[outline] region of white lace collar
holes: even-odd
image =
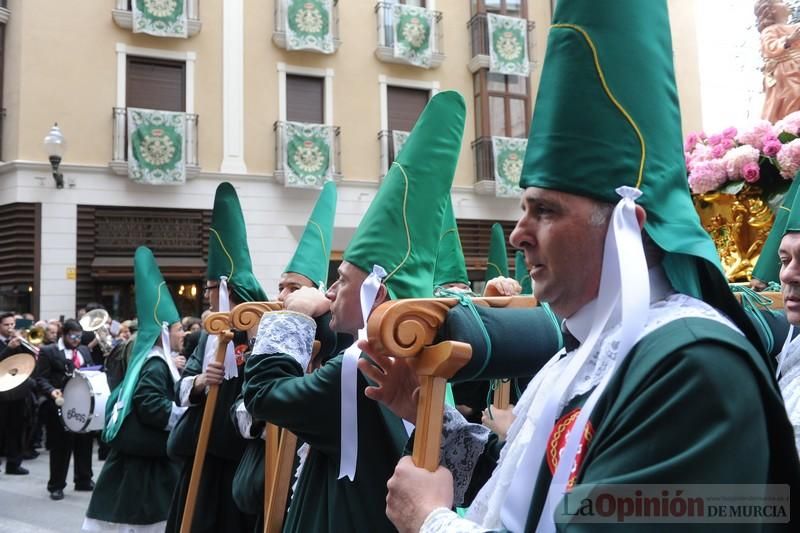
[[[571,316],[563,320],[562,325],[562,330],[565,330],[572,334],[580,343],[584,342],[588,336],[595,318],[595,312],[597,304],[597,299],[595,298],[581,308]],[[664,299],[674,291],[671,286],[661,265],[658,265],[649,269],[648,273],[650,282],[650,304]],[[617,325],[620,321],[618,303],[608,322],[607,330]]]

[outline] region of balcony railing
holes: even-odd
[[[474,73],[478,70],[490,67],[490,47],[488,27],[488,18],[486,13],[481,13],[473,16],[469,21],[467,26],[470,37],[471,51],[471,57],[468,67],[470,71]],[[535,25],[534,21],[528,21],[527,28],[527,36],[528,56],[532,71],[535,66],[534,56],[535,50],[535,37],[534,33]]]
[[[275,135],[275,168],[274,175],[275,179],[281,183],[287,184],[286,179],[289,168],[287,160],[287,151],[288,145],[291,139],[288,130],[289,123],[281,121],[275,121],[273,128]],[[331,141],[329,158],[330,159],[332,178],[338,182],[342,177],[341,168],[341,148],[340,135],[341,129],[337,126],[315,125],[313,126],[318,126],[325,129],[330,136]],[[318,186],[323,185],[320,182]]]
[[[120,27],[124,29],[132,30],[133,26],[133,17],[131,3],[132,0],[116,0],[115,9],[112,10],[112,17],[115,23]],[[201,30],[202,24],[199,18],[199,0],[187,0],[187,7],[186,11],[188,22],[188,36],[196,35]]]
[[[0,0],[0,23],[5,24],[9,22],[10,16],[10,11],[7,6],[7,0]]]
[[[378,39],[375,55],[382,61],[393,63],[410,64],[405,58],[395,56],[394,49],[395,42],[394,35],[393,4],[386,2],[378,2],[375,7]],[[432,54],[430,64],[431,69],[440,66],[445,58],[443,46],[442,13],[434,10],[434,22],[431,31]]]
[[[274,29],[272,38],[274,43],[281,48],[287,49],[286,34],[286,18],[287,0],[274,0]],[[331,17],[331,29],[333,40],[334,51],[338,50],[341,43],[339,32],[339,23],[338,0],[334,0],[333,3]],[[304,50],[314,52],[314,50],[308,49]]]
[[[115,174],[128,176],[128,165],[127,108],[121,107],[113,107],[113,125],[112,158],[110,165]],[[184,143],[185,162],[187,178],[195,177],[200,171],[198,160],[198,114],[186,113],[186,133]]]

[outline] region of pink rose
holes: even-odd
[[[684,150],[687,152],[692,152],[695,148],[700,139],[699,135],[693,132],[688,134],[684,144]]]
[[[779,140],[775,139],[770,139],[764,143],[763,152],[766,156],[771,157],[775,157],[781,149],[782,145]]]
[[[723,138],[721,134],[716,134],[711,136],[710,136],[707,141],[709,145],[714,146],[719,145],[721,142]]]
[[[712,157],[717,159],[723,157],[728,149],[722,144],[715,144],[717,145],[713,145],[711,152]]]
[[[737,133],[737,129],[734,127],[730,127],[725,129],[722,133],[723,138],[728,139],[732,139],[736,137]]]
[[[745,164],[742,168],[742,173],[745,180],[749,183],[753,183],[759,180],[760,174],[760,169],[758,164],[753,162]]]

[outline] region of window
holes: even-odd
[[[476,132],[478,137],[498,136],[511,137],[526,137],[530,113],[529,80],[523,77],[495,74],[483,69],[474,74],[475,100]]]
[[[396,158],[392,132],[396,130],[398,131],[411,132],[419,116],[429,100],[430,90],[391,86],[387,86],[387,112],[389,133],[388,138],[388,165]]]
[[[126,91],[126,106],[148,109],[183,112],[186,110],[186,62],[164,60],[132,56],[128,56],[127,60]]]
[[[491,13],[527,18],[527,0],[471,0],[471,15],[482,13]]]
[[[325,78],[313,76],[286,74],[286,121],[324,124]]]

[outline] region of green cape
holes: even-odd
[[[295,253],[284,272],[293,272],[304,276],[318,287],[322,284],[327,287],[327,281],[336,205],[337,195],[336,185],[332,180],[324,185],[296,249]]]
[[[762,249],[758,260],[753,270],[752,277],[766,283],[772,282],[779,283],[780,262],[778,252],[782,238],[787,231],[800,231],[800,205],[796,201],[798,188],[800,188],[800,181],[796,175],[782,203],[775,215],[775,220]],[[789,229],[790,224],[795,229]]]
[[[533,294],[532,281],[530,274],[525,262],[524,253],[521,251],[517,251],[515,255],[515,279],[519,282],[522,287],[521,295],[529,295]]]
[[[163,322],[171,325],[180,321],[180,316],[151,250],[143,245],[135,251],[134,262],[135,290],[136,306],[139,329],[135,338],[134,345],[123,382],[115,388],[107,402],[112,412],[116,403],[121,402],[120,411],[107,422],[103,435],[105,441],[110,442],[117,434],[130,410],[134,391],[142,368],[150,351],[161,334]],[[169,346],[163,348],[169,351]]]
[[[491,233],[490,244],[485,277],[486,282],[498,276],[507,277],[509,276],[508,262],[505,235],[501,224],[495,222],[491,229]]]
[[[398,156],[383,181],[344,254],[344,259],[367,273],[372,272],[374,264],[381,266],[387,273],[384,283],[392,299],[433,296],[434,268],[445,208],[454,175],[461,146],[465,117],[465,102],[459,93],[447,91],[435,95],[426,106]]]
[[[434,287],[442,286],[452,283],[461,283],[469,285],[469,280],[457,225],[452,206],[452,198],[448,195],[442,227],[442,231],[439,241],[434,274]]]
[[[252,272],[252,264],[248,248],[246,227],[240,203],[234,187],[230,183],[224,182],[217,187],[209,235],[208,260],[206,276],[208,280],[217,280],[226,275],[230,287],[241,302],[266,301],[268,297]]]

